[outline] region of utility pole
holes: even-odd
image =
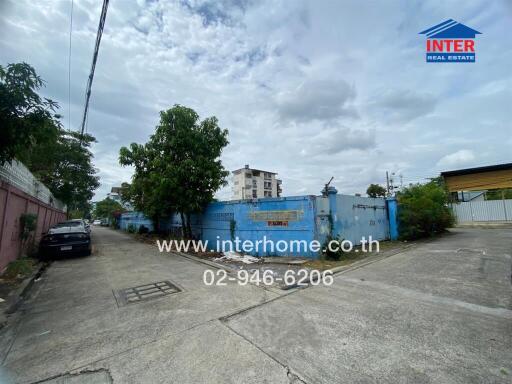
[[[81,135],[80,142],[82,142],[85,126],[86,126],[89,103],[91,92],[92,85],[100,44],[105,22],[109,1],[110,0],[103,0],[103,5],[99,23],[98,28],[92,62],[90,72],[87,83],[85,99],[85,104],[81,127]]]
[[[387,191],[387,195],[390,196],[390,190],[389,175],[388,171],[386,171],[386,179]]]

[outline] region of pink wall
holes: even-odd
[[[34,213],[38,215],[35,244],[37,244],[43,233],[47,231],[50,226],[66,219],[66,214],[34,198],[15,187],[4,182],[0,182],[0,272],[3,271],[9,262],[14,260],[19,256],[20,250],[20,216],[24,213]]]

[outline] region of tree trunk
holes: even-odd
[[[153,222],[154,232],[156,233],[160,233],[160,220],[159,215],[155,215],[152,220]]]
[[[190,213],[187,213],[186,216],[187,234],[189,239],[192,239],[193,235],[192,234],[191,224],[190,217],[191,217]]]
[[[187,237],[186,230],[186,226],[185,217],[183,213],[184,212],[180,212],[181,223],[182,231],[182,237],[185,238]]]

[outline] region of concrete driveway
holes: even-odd
[[[339,275],[331,287],[315,287],[289,292],[229,282],[225,287],[205,287],[201,276],[208,266],[174,254],[159,254],[155,247],[135,242],[124,234],[103,228],[94,228],[93,235],[96,250],[93,256],[55,262],[35,285],[33,293],[9,327],[1,331],[0,349],[4,382],[95,383],[325,383],[351,382],[360,383],[512,383],[512,294],[511,279],[512,229],[460,229],[435,241],[423,243],[405,252]],[[125,305],[113,294],[119,290],[160,281],[169,281],[182,291],[156,299]]]

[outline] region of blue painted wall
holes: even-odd
[[[397,240],[399,236],[398,223],[398,206],[396,198],[392,197],[387,199],[386,204],[387,202],[388,217],[389,221],[389,225],[390,239],[393,240]]]
[[[259,199],[250,201],[219,202],[210,204],[204,213],[202,219],[202,239],[214,244],[219,240],[229,240],[233,237],[238,237],[241,241],[249,240],[254,244],[265,237],[276,244],[279,240],[289,241],[294,240],[310,242],[315,239],[315,196],[300,196],[294,197]],[[261,245],[258,250],[254,250],[251,254],[260,256],[265,255],[298,255],[310,257],[316,257],[315,253],[309,250],[298,252],[280,251],[276,248],[273,250],[268,247],[264,253]],[[234,221],[234,230],[231,234],[230,225],[231,217]]]
[[[279,240],[290,241],[306,241],[308,244],[316,238],[315,215],[315,196],[299,196],[295,197],[272,198],[237,201],[216,202],[209,204],[202,215],[194,215],[191,219],[193,233],[198,239],[207,240],[209,248],[216,250],[218,245],[222,245],[223,240],[234,240],[238,237],[241,243],[246,240],[250,240],[254,244],[265,237],[276,245]],[[142,224],[153,230],[152,222],[139,212],[123,213],[120,220],[120,228],[126,230],[131,223],[137,228]],[[273,250],[268,246],[265,253],[261,243],[258,248],[249,253],[260,256],[267,255],[290,255],[310,257],[317,257],[316,253],[302,247],[301,252],[279,251],[276,246]],[[175,215],[168,220],[161,223],[161,228],[177,235],[181,234],[181,221],[179,215]],[[231,231],[232,223],[234,227]]]
[[[352,241],[355,245],[360,244],[361,238],[371,236],[375,240],[390,239],[390,225],[392,236],[397,236],[396,219],[390,223],[385,199],[340,195],[331,187],[328,197],[316,196],[305,196],[217,202],[209,204],[201,215],[194,215],[191,219],[193,233],[196,238],[208,241],[208,248],[216,250],[223,240],[233,240],[237,238],[242,242],[249,239],[254,245],[265,237],[276,245],[278,241],[283,240],[289,243],[294,240],[310,243],[316,239],[322,246],[328,234],[332,234],[343,239]],[[258,248],[249,253],[253,255],[280,255],[303,256],[316,259],[320,254],[309,249],[293,250],[284,251],[267,248],[265,253],[261,243]],[[144,224],[148,229],[153,230],[152,222],[139,212],[128,212],[121,215],[120,226],[125,231],[131,223],[137,228]],[[162,228],[179,236],[181,232],[181,222],[178,214],[161,223]],[[393,208],[396,216],[396,202],[390,204],[390,212]]]
[[[389,225],[386,207],[386,202],[384,198],[374,198],[344,195],[337,195],[336,198],[337,211],[334,220],[336,233],[343,239],[349,240],[355,245],[360,244],[360,240],[364,237],[368,240],[369,236],[374,240],[384,240],[389,239]]]
[[[141,212],[127,212],[122,214],[119,220],[119,225],[120,229],[127,231],[130,224],[134,225],[137,231],[141,224],[145,226],[151,231],[153,231],[153,226],[152,221],[148,218]]]
[[[336,188],[330,187],[328,191],[328,197],[317,197],[317,227],[318,237],[322,244],[330,233],[333,237],[351,241],[355,245],[359,245],[363,236],[368,240],[370,235],[373,240],[384,240],[389,239],[389,224],[385,198],[374,198],[337,194]]]

